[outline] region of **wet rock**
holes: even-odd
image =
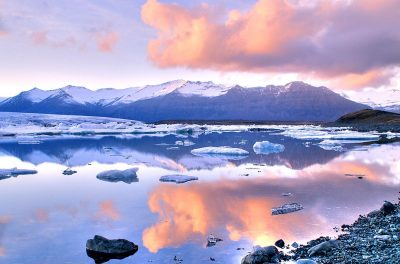
[[[134,244],[134,243],[124,239],[120,239],[110,240],[99,235],[95,235],[93,239],[89,239],[86,244],[87,255],[95,260],[95,263],[103,263],[108,261],[111,259],[122,259],[132,255],[136,253],[138,249],[138,246]]]
[[[313,260],[309,259],[300,259],[296,261],[296,264],[316,264],[318,263]]]
[[[241,264],[254,264],[275,263],[279,263],[280,257],[280,255],[278,249],[274,246],[269,246],[265,247],[256,247],[254,251],[251,253],[247,255],[242,259]]]
[[[326,254],[335,248],[338,247],[338,241],[332,240],[328,240],[330,241],[326,241],[312,247],[308,250],[308,253],[310,257],[318,255],[324,255]]]
[[[296,242],[294,242],[290,245],[294,248],[298,248],[299,246],[300,245]]]
[[[279,207],[276,207],[272,208],[272,215],[275,215],[286,214],[298,211],[303,209],[303,206],[297,203],[292,203],[288,204],[285,204]]]
[[[102,172],[97,175],[96,178],[103,181],[112,182],[124,182],[128,184],[132,183],[133,182],[138,182],[137,174],[136,173],[138,169],[136,168],[131,168],[133,169],[121,170],[111,170]]]
[[[392,214],[395,210],[395,205],[388,201],[385,201],[383,205],[380,210],[385,216],[388,215]]]
[[[275,242],[275,246],[279,247],[280,248],[284,248],[285,246],[285,244],[284,240],[280,239],[279,240]]]

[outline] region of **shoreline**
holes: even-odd
[[[374,263],[385,263],[396,264],[400,263],[400,202],[394,203],[386,201],[379,210],[375,210],[365,215],[360,215],[358,219],[352,224],[343,224],[339,229],[343,232],[335,238],[327,237],[320,237],[309,241],[305,244],[299,245],[282,247],[283,241],[277,241],[274,246],[262,247],[257,247],[254,251],[243,258],[241,264],[285,263],[310,264],[316,263],[321,264]],[[286,253],[278,250],[278,247],[282,248],[291,249]]]

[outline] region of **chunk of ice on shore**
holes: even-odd
[[[279,207],[273,207],[272,210],[272,215],[275,215],[286,214],[298,211],[303,209],[303,206],[297,203],[292,203],[288,204],[285,204]]]
[[[194,149],[190,152],[194,155],[204,157],[212,157],[226,159],[241,159],[247,156],[249,153],[248,151],[238,148],[234,148],[227,146],[223,146],[219,147],[206,147],[195,149]]]
[[[178,184],[187,182],[189,181],[198,180],[198,177],[193,176],[181,175],[166,175],[159,178],[161,179],[158,179],[162,182],[174,182]]]
[[[136,168],[130,168],[132,169],[122,170],[113,170],[105,171],[100,173],[95,177],[101,180],[111,182],[117,182],[121,181],[129,184],[133,182],[138,182],[137,174],[136,173],[138,169]]]
[[[272,143],[268,141],[260,141],[262,142],[257,142],[253,145],[253,149],[256,154],[264,154],[266,155],[274,153],[279,153],[284,151],[285,149],[284,145]]]

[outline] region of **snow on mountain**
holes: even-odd
[[[350,91],[345,94],[349,99],[357,101],[370,106],[375,109],[382,110],[390,111],[400,113],[400,88],[386,89],[369,89],[358,91]]]

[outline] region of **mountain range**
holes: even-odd
[[[270,85],[263,87],[248,87],[219,85],[212,82],[196,82],[181,80],[176,80],[162,84],[122,89],[115,89],[109,88],[93,91],[83,87],[71,86],[46,91],[35,88],[21,93],[16,96],[0,101],[0,111],[57,114],[67,114],[114,117],[150,122],[170,120],[240,120],[263,121],[332,121],[347,113],[367,108],[368,106],[349,100],[325,87],[317,87],[301,82],[292,82],[282,86]]]

